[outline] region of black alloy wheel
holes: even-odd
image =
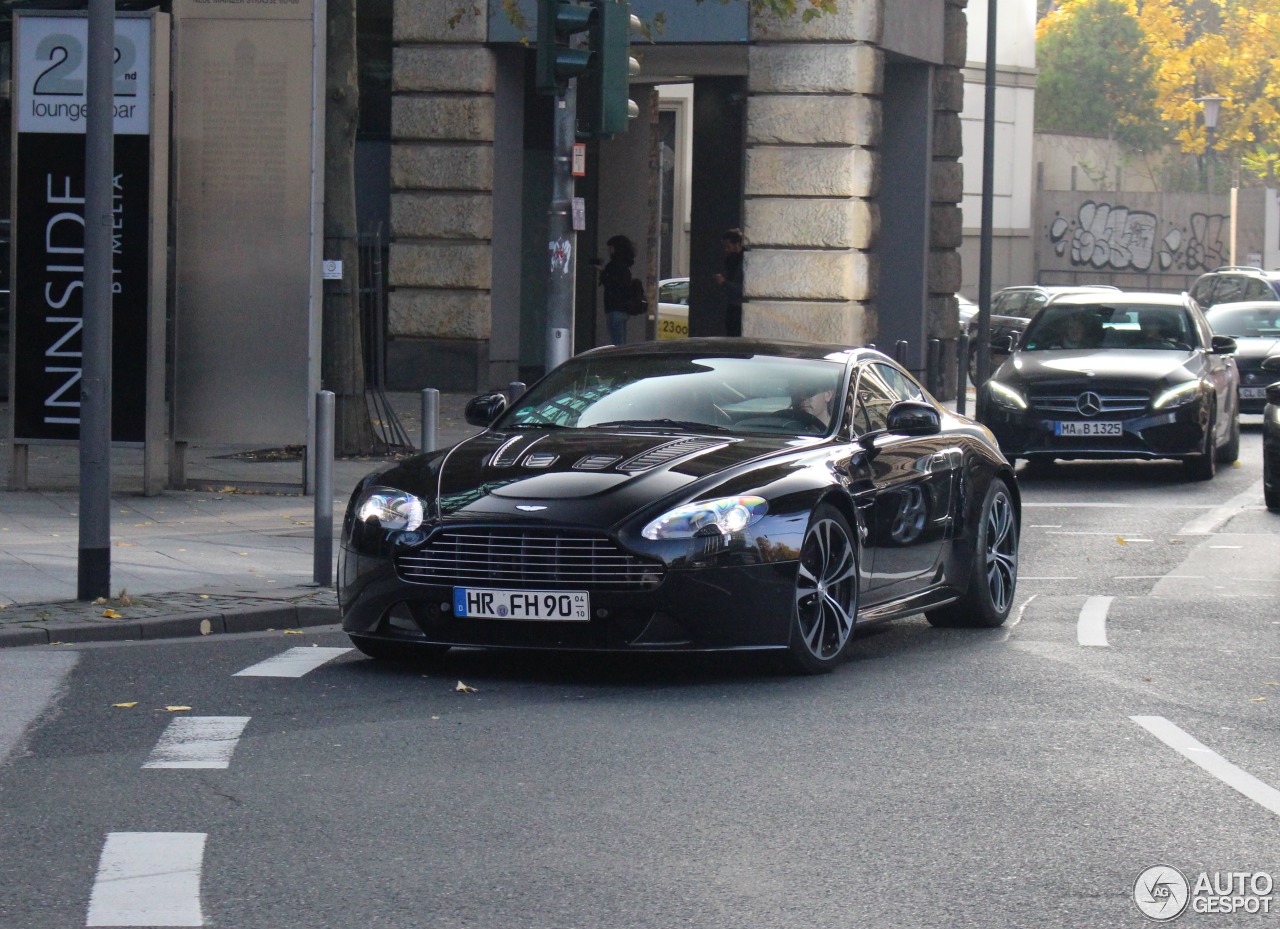
[[[829,672],[840,662],[851,639],[857,615],[859,587],[858,555],[852,532],[845,517],[831,505],[821,504],[814,510],[803,540],[796,577],[789,649],[790,666],[801,673],[816,674]]]
[[[1012,496],[1003,479],[996,478],[991,483],[985,496],[978,528],[973,562],[965,594],[952,603],[926,613],[927,620],[936,627],[974,627],[991,628],[1001,626],[1008,618],[1016,590],[1019,542],[1017,521]]]

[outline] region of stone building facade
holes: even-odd
[[[746,98],[736,205],[748,243],[743,334],[891,348],[904,339],[911,368],[921,369],[929,337],[946,342],[957,336],[955,294],[961,288],[961,115],[967,29],[964,0],[838,0],[838,12],[806,22],[748,13],[746,5],[666,0],[667,39],[643,48],[640,82],[742,80]],[[517,42],[498,41],[509,33],[496,0],[487,16],[459,15],[455,5],[396,0],[393,21],[390,275],[388,369],[391,386],[481,390],[537,371],[536,343],[520,330],[538,326],[539,193],[550,172],[537,130],[547,111],[526,91],[529,50]],[[680,19],[741,6],[740,40],[713,44],[680,40]],[[592,217],[577,244],[580,257],[597,253],[596,246],[610,231],[604,218]],[[589,277],[579,278],[578,313],[594,313]],[[649,144],[641,131],[608,146]],[[606,176],[610,152],[592,153]]]

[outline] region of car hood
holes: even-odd
[[[710,475],[788,451],[802,454],[825,440],[667,432],[568,430],[484,432],[461,443],[444,453],[416,458],[378,476],[375,483],[414,493],[426,500],[436,519],[511,519],[610,526],[645,506],[687,488]]]
[[[1016,381],[1028,384],[1082,378],[1115,379],[1134,382],[1159,382],[1185,379],[1189,374],[1187,368],[1197,360],[1197,353],[1183,350],[1106,350],[1075,350],[1016,352],[997,370],[995,377],[1002,381]]]
[[[1234,354],[1238,361],[1249,362],[1259,362],[1273,352],[1280,343],[1280,340],[1268,338],[1249,338],[1237,338],[1237,350]]]

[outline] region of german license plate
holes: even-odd
[[[514,620],[555,621],[589,621],[589,596],[587,591],[529,591],[454,587],[454,616],[462,618],[480,618]]]
[[[1241,387],[1239,390],[1239,397],[1242,399],[1266,399],[1266,387]]]
[[[1056,422],[1054,426],[1055,435],[1069,437],[1117,436],[1123,435],[1122,423],[1118,422],[1085,421],[1081,422]]]

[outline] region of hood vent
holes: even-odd
[[[692,437],[675,441],[658,446],[632,458],[619,465],[618,470],[633,473],[652,469],[681,458],[713,448],[722,447],[727,444],[724,440]]]
[[[532,469],[536,469],[547,468],[557,460],[559,456],[553,453],[547,452],[534,452],[527,455],[523,461],[523,466]]]
[[[602,470],[608,468],[619,460],[621,456],[611,455],[589,455],[575,462],[573,468],[577,470]]]
[[[519,456],[520,451],[517,447],[523,437],[518,435],[506,441],[493,453],[488,462],[490,467],[501,468],[510,467],[514,465]]]

